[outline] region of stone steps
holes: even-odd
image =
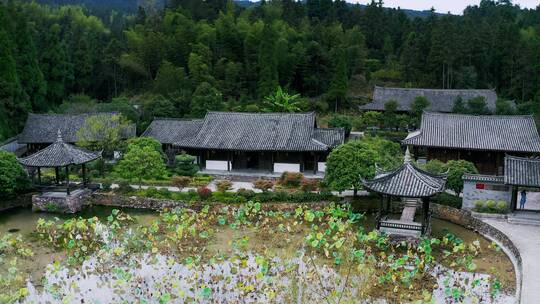
[[[540,217],[524,216],[518,215],[520,216],[510,215],[508,217],[508,222],[514,224],[525,225],[536,226],[540,226]]]

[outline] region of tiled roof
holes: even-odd
[[[481,116],[454,114],[431,113],[425,112],[422,116],[421,129],[410,134],[402,143],[407,145],[429,147],[451,148],[458,149],[493,151],[519,152],[540,153],[540,137],[537,130],[535,122],[532,116],[499,116],[491,115]]]
[[[527,158],[511,156],[506,155],[505,160],[505,175],[504,180],[506,184],[513,185],[535,187],[540,187],[540,159],[532,158]]]
[[[179,147],[190,148],[248,151],[325,151],[344,142],[344,133],[342,129],[316,129],[315,124],[315,113],[249,113],[227,112],[209,112],[202,121],[162,120],[152,124],[142,135],[151,136],[163,143],[171,142]]]
[[[372,181],[362,181],[364,187],[371,191],[387,195],[403,197],[414,197],[412,198],[429,197],[444,191],[446,182],[446,175],[436,175],[425,171],[414,166],[407,154],[403,165],[397,169],[393,171],[385,173],[379,173]]]
[[[497,95],[494,90],[452,90],[408,88],[375,87],[372,102],[360,107],[361,110],[370,110],[383,111],[385,103],[391,100],[395,100],[398,104],[398,111],[410,111],[412,104],[416,97],[421,96],[425,97],[430,103],[429,107],[426,110],[434,112],[444,112],[448,113],[452,112],[456,99],[460,96],[465,104],[470,99],[476,97],[485,97],[486,105],[490,111],[494,112],[496,107]]]
[[[315,128],[314,133],[314,139],[323,143],[328,146],[333,148],[339,145],[343,144],[345,135],[344,129],[340,128],[329,128],[325,129],[321,128]]]
[[[57,139],[55,142],[44,149],[37,152],[27,157],[18,159],[21,164],[32,167],[60,167],[70,165],[77,165],[86,163],[101,157],[101,152],[93,152],[73,146],[63,141],[60,131],[57,131]]]
[[[63,114],[29,114],[23,131],[19,137],[19,142],[24,144],[31,143],[52,143],[56,141],[56,136],[58,129],[62,132],[65,142],[73,143],[77,142],[77,132],[84,124],[87,118],[93,115],[114,115],[117,113],[94,113],[92,114],[69,115]],[[125,132],[124,137],[128,138],[136,136],[136,129],[135,124],[131,124],[129,128]]]
[[[142,135],[142,136],[153,137],[161,143],[164,144],[169,144],[180,143],[185,141],[189,141],[195,137],[201,128],[203,121],[201,120],[185,120],[177,119],[155,118]]]
[[[464,174],[462,178],[464,180],[470,181],[487,182],[493,183],[504,184],[504,176],[485,175],[477,174]]]

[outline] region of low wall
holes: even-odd
[[[76,213],[81,211],[83,205],[86,197],[90,196],[91,192],[88,188],[83,190],[78,190],[74,191],[69,195],[56,195],[52,193],[36,194],[32,196],[32,206],[33,210],[48,212],[69,213]]]
[[[300,172],[300,164],[294,163],[274,163],[273,171],[276,173],[291,172]]]
[[[32,193],[28,193],[26,194],[18,195],[15,198],[4,201],[0,201],[0,212],[14,208],[21,207],[27,207],[31,206],[32,202]]]
[[[430,207],[434,217],[445,220],[477,232],[499,244],[510,258],[514,264],[516,273],[516,295],[517,299],[520,299],[522,282],[522,268],[523,270],[522,259],[519,250],[510,239],[508,236],[496,228],[484,222],[480,219],[473,217],[470,211],[432,203],[431,202]]]
[[[145,209],[158,210],[166,208],[187,207],[186,202],[163,199],[159,199],[133,196],[129,197],[112,193],[95,193],[89,197],[84,201],[85,205],[97,205],[126,208]],[[188,206],[193,209],[193,206]]]

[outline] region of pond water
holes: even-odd
[[[0,213],[0,235],[13,233],[22,235],[24,239],[31,241],[31,248],[35,254],[33,258],[23,262],[19,269],[31,277],[34,285],[28,285],[36,297],[40,293],[34,289],[39,288],[48,265],[65,260],[65,252],[55,250],[42,244],[37,239],[34,232],[39,219],[51,220],[57,218],[64,220],[81,217],[85,218],[96,217],[104,221],[115,208],[99,206],[94,206],[74,215],[64,215],[45,213],[37,213],[28,208],[18,208]],[[287,236],[287,240],[277,239],[272,235],[259,233],[257,228],[233,229],[226,226],[217,230],[208,246],[204,248],[208,256],[232,253],[231,242],[245,238],[251,239],[246,249],[253,252],[268,252],[270,248],[272,254],[279,257],[296,259],[299,244],[302,244],[308,229],[298,231]],[[515,284],[515,275],[512,263],[506,255],[500,250],[486,250],[492,246],[491,242],[474,232],[457,225],[433,218],[432,227],[432,233],[433,237],[441,238],[450,232],[467,243],[477,241],[483,249],[474,259],[477,268],[474,273],[496,275],[504,287],[505,294],[513,294]],[[153,211],[125,208],[121,210],[137,220],[133,224],[133,226],[149,225],[155,220],[159,218],[159,214]],[[184,269],[182,264],[167,265],[167,256],[160,258],[152,271],[163,274],[167,267],[176,267],[187,274],[195,270]],[[367,215],[361,224],[368,232],[374,228],[374,216]],[[441,267],[452,267],[452,261],[445,260],[441,253],[439,253]],[[248,260],[256,270],[255,255],[250,255]],[[225,259],[219,267],[231,268],[230,261]],[[338,276],[339,273],[328,272],[328,276]],[[125,265],[125,271],[130,271],[132,265]],[[256,272],[245,276],[256,276]],[[79,280],[88,274],[81,274]],[[141,257],[142,262],[148,257]],[[7,270],[0,268],[0,273]],[[66,275],[65,280],[73,275]],[[49,282],[54,278],[48,277]],[[137,276],[133,272],[131,276]],[[471,274],[459,274],[466,276]]]

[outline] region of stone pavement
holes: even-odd
[[[531,304],[540,303],[540,226],[523,225],[511,224],[504,220],[488,219],[481,219],[485,222],[498,229],[509,237],[518,249],[522,258],[523,271],[522,276],[523,281],[522,283],[521,304]]]

